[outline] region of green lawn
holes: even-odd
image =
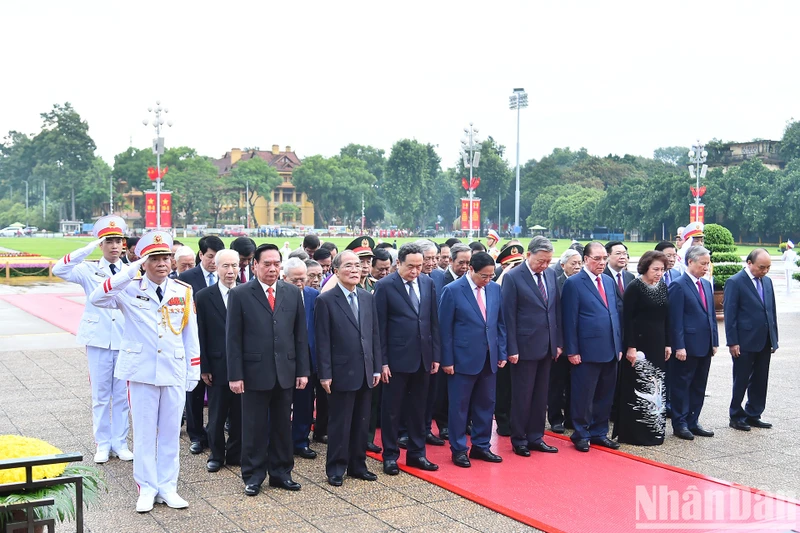
[[[0,238],[0,247],[20,251],[34,253],[53,258],[59,258],[90,242],[92,238],[79,237],[71,238]],[[265,238],[253,239],[259,244],[266,242],[271,242],[282,248],[284,242],[288,241],[293,250],[302,244],[302,237],[293,238]],[[646,251],[654,249],[655,243],[627,243],[631,257],[639,257]],[[560,255],[569,245],[571,241],[567,239],[553,240],[556,255]],[[341,251],[352,241],[352,238],[322,238],[335,242]],[[737,253],[743,256],[748,254],[756,245],[738,245]],[[177,238],[196,250],[198,238],[194,237]],[[766,246],[771,255],[780,255],[777,249],[777,244]],[[415,240],[415,238],[397,238],[398,245]],[[96,250],[90,258],[100,258],[100,253]],[[224,242],[229,245],[233,238],[223,238]],[[446,238],[436,238],[435,242],[443,242]],[[523,243],[527,245],[529,239],[524,239]],[[394,239],[385,239],[391,242]],[[480,240],[485,243],[485,238]]]

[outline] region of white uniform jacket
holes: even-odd
[[[192,391],[200,378],[200,355],[196,314],[190,285],[167,277],[163,300],[159,302],[155,289],[146,276],[138,280],[131,280],[128,273],[123,272],[112,277],[95,289],[90,298],[91,302],[98,307],[120,309],[125,316],[126,324],[122,337],[114,376],[119,379],[159,386],[180,386]],[[181,330],[185,312],[187,314],[185,327]]]
[[[118,350],[125,323],[123,315],[119,310],[97,308],[89,302],[89,297],[95,289],[112,276],[108,262],[104,258],[97,262],[83,262],[84,258],[90,254],[94,248],[86,247],[66,255],[53,266],[53,274],[67,281],[81,285],[87,297],[86,303],[77,334],[77,344],[113,350]],[[120,261],[121,271],[129,267]]]

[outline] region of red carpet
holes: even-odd
[[[513,453],[509,438],[493,436],[492,450],[504,457],[501,465],[472,460],[472,468],[464,469],[452,464],[449,446],[427,446],[427,457],[441,468],[434,473],[405,467],[403,449],[399,463],[402,470],[519,521],[548,532],[584,533],[642,531],[757,531],[786,532],[800,529],[800,502],[772,495],[624,453],[593,447],[589,453],[578,452],[566,437],[548,435],[547,442],[560,448],[557,454],[533,452],[530,458],[519,457]],[[370,454],[373,458],[380,459],[379,455]],[[379,432],[375,442],[380,444]]]
[[[8,295],[0,297],[3,300],[23,310],[72,334],[77,334],[78,328],[85,305],[73,301],[67,298],[84,295],[80,292],[72,294],[42,294]]]
[[[532,453],[530,459],[513,455],[509,438],[495,436],[491,449],[503,457],[503,463],[497,465],[474,460],[470,469],[462,469],[452,464],[449,447],[427,446],[427,457],[440,466],[439,471],[431,473],[405,467],[402,449],[400,464],[401,469],[514,519],[550,533],[585,533],[643,531],[785,532],[800,531],[800,501],[772,495],[624,453],[592,447],[589,453],[579,453],[565,437],[548,434],[548,442],[560,448],[557,454]],[[9,295],[0,298],[33,315],[74,334],[77,330],[84,306],[68,299],[78,294],[52,295]],[[379,431],[375,443],[381,443]]]

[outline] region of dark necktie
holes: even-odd
[[[665,282],[666,285],[669,286],[671,282],[670,272],[668,271],[666,271],[664,276]]]
[[[109,264],[109,267],[113,276],[114,275],[116,274],[116,269],[117,267],[113,264]]]
[[[624,286],[622,278],[622,273],[618,273],[617,275],[618,287],[620,294],[624,294]]]
[[[537,278],[537,283],[538,287],[543,299],[546,307],[548,303],[548,300],[546,290],[544,285],[543,283],[542,276],[541,272],[536,274]]]
[[[419,314],[419,308],[420,306],[418,298],[414,289],[413,282],[407,282],[409,292],[409,296],[413,307],[415,311]]]
[[[240,279],[241,283],[245,283],[247,282],[245,270],[246,266],[245,268],[244,266],[240,268]]]
[[[160,286],[158,286],[156,290],[156,294],[160,303],[163,299],[163,294],[162,290]]]
[[[761,278],[755,278],[757,287],[757,291],[762,302],[763,303],[765,302],[764,297],[763,287]]]

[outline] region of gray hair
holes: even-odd
[[[300,259],[296,257],[290,257],[283,265],[283,272],[284,276],[288,275],[290,271],[301,268],[305,272],[307,268],[305,261]]]
[[[706,256],[710,256],[710,251],[702,246],[691,246],[686,253],[685,257],[686,263],[697,261],[702,257]]]
[[[239,253],[235,250],[229,249],[223,249],[218,252],[215,256],[214,260],[217,267],[219,267],[226,257],[231,257],[235,256],[235,259],[237,263],[240,261],[240,257]]]
[[[421,250],[424,255],[424,252],[433,249],[436,253],[436,244],[431,241],[427,239],[420,239],[413,242],[413,244],[417,245]]]
[[[549,239],[543,236],[536,236],[531,239],[528,248],[528,253],[533,254],[537,253],[540,251],[553,252],[553,248],[552,244]]]
[[[315,267],[319,267],[322,268],[320,264],[316,261],[312,259],[305,260],[305,264],[307,269]]]
[[[576,250],[572,249],[567,249],[560,257],[559,262],[562,266],[566,264],[570,259],[571,257],[576,256],[580,256],[580,255]]]
[[[391,257],[391,264],[393,265],[397,262],[398,256],[398,252],[396,249],[392,248],[386,248],[387,251]]]
[[[345,256],[353,255],[357,259],[359,259],[358,255],[351,250],[344,250],[335,256],[332,261],[331,269],[334,271],[338,271],[340,268],[342,263]]]
[[[466,252],[472,252],[471,248],[467,245],[462,243],[455,243],[450,249],[451,260],[455,261],[459,253]]]
[[[289,255],[288,258],[297,258],[301,260],[302,261],[309,259],[309,255],[303,250],[301,249],[300,249],[292,251]]]
[[[174,254],[174,258],[176,261],[182,257],[187,256],[194,258],[196,253],[188,246],[183,245],[183,246],[178,247]]]

